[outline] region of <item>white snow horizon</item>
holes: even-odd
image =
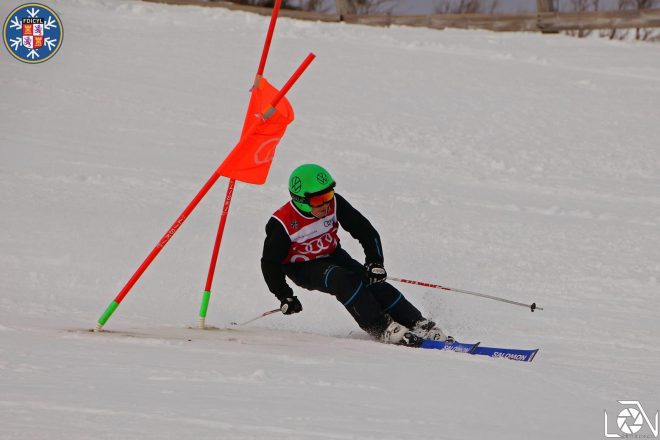
[[[310,51],[318,56],[288,95],[297,116],[278,147],[268,180],[262,187],[237,183],[219,258],[207,320],[217,330],[194,330],[227,182],[220,179],[107,322],[104,333],[90,333],[99,316],[237,141],[269,18],[217,8],[170,6],[124,0],[53,0],[48,3],[62,18],[65,39],[59,52],[44,64],[30,65],[0,56],[0,153],[0,439],[538,439],[601,439],[609,432],[624,435],[617,420],[627,401],[639,401],[652,423],[659,406],[660,175],[660,50],[657,45],[549,35],[328,24],[279,19],[264,76],[279,88]],[[305,310],[294,316],[271,315],[243,327],[230,326],[280,306],[263,281],[259,265],[266,221],[288,199],[287,178],[294,167],[307,161],[322,164],[334,175],[338,191],[363,213],[381,233],[388,274],[539,304],[541,311],[415,286],[397,285],[414,304],[460,341],[541,350],[531,364],[371,342],[333,297],[293,287]],[[363,249],[343,230],[342,246],[361,262]],[[650,426],[629,419],[637,434],[654,437]],[[17,5],[1,4],[3,18]]]

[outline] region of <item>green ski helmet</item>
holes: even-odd
[[[336,183],[328,171],[322,167],[316,164],[303,164],[292,171],[289,180],[289,191],[293,202],[296,207],[303,212],[307,213],[311,212],[311,207],[308,200],[311,196],[322,194],[334,188]]]

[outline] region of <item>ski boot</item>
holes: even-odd
[[[455,341],[453,337],[445,334],[443,330],[438,327],[435,322],[423,318],[415,323],[415,325],[412,330],[413,333],[424,339],[440,341],[450,343]]]
[[[413,333],[406,327],[392,320],[379,338],[382,342],[413,347],[417,347],[421,345],[423,341],[423,338]]]

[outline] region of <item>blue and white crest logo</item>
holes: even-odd
[[[28,63],[40,63],[48,60],[54,56],[61,46],[63,35],[62,22],[55,12],[47,6],[36,3],[29,3],[21,6],[12,11],[5,21],[3,31],[4,43],[7,49],[16,59]]]

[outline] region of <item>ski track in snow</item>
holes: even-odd
[[[639,400],[652,415],[658,408],[660,233],[660,126],[656,118],[660,92],[660,59],[657,45],[546,35],[325,24],[279,20],[265,75],[280,87],[310,50],[318,57],[288,95],[297,115],[279,148],[265,186],[237,184],[217,269],[208,322],[221,328],[207,333],[187,328],[195,322],[226,185],[224,179],[208,194],[115,313],[102,335],[87,331],[235,143],[269,18],[217,8],[180,7],[121,0],[52,0],[66,27],[63,49],[49,62],[31,67],[0,57],[0,154],[0,439],[109,439],[230,438],[234,439],[603,438],[603,410],[615,417],[621,409],[616,400]],[[382,237],[389,274],[492,294],[545,307],[537,313],[483,299],[400,284],[409,299],[461,341],[541,350],[532,364],[376,344],[366,338],[335,300],[322,294],[297,290],[305,311],[293,317],[271,316],[242,328],[225,328],[228,322],[245,320],[278,305],[263,283],[258,264],[266,220],[286,199],[288,173],[303,161],[324,163],[338,182],[337,189],[375,224]],[[361,260],[361,247],[344,232],[342,246]]]

